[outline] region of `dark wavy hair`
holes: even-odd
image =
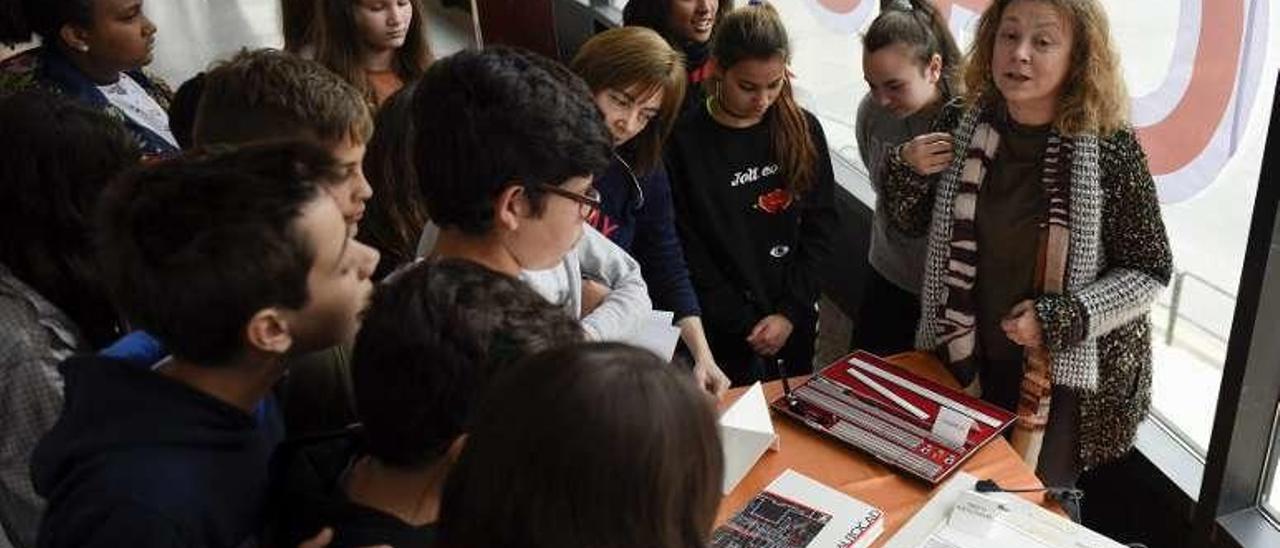
[[[101,283],[101,275],[92,249],[93,213],[108,180],[138,163],[141,154],[134,139],[119,121],[63,97],[29,90],[0,99],[0,194],[0,261],[20,280],[67,314],[94,348],[107,344],[119,334],[119,319]]]
[[[631,548],[689,548],[706,546],[719,505],[723,468],[723,453],[711,403],[687,372],[670,366],[648,351],[616,343],[595,343],[570,346],[538,354],[506,370],[497,378],[478,407],[463,450],[445,482],[439,525],[439,543],[443,547],[518,546],[529,548],[596,547]]]
[[[46,44],[60,41],[59,32],[66,23],[88,28],[93,22],[93,0],[0,0],[0,43],[12,45],[29,41],[34,33]]]
[[[561,185],[571,178],[601,173],[611,162],[612,139],[585,83],[562,65],[527,50],[499,46],[478,50],[466,50],[434,62],[418,85],[413,98],[414,152],[418,180],[431,219],[442,228],[454,227],[469,234],[484,234],[493,228],[495,198],[509,186],[523,184],[534,214],[540,214],[546,197],[539,184]]]
[[[374,194],[366,204],[366,212],[359,224],[358,239],[378,250],[382,256],[373,278],[381,279],[390,272],[414,259],[418,239],[429,218],[424,197],[418,183],[414,166],[412,141],[413,135],[412,99],[416,83],[411,82],[386,100],[376,116],[373,135],[369,141],[363,161],[363,170]]]
[[[491,377],[530,353],[582,340],[580,325],[559,306],[551,304],[519,280],[467,261],[448,260],[439,262],[422,261],[378,287],[355,343],[352,358],[352,374],[358,414],[363,424],[366,452],[380,461],[392,466],[411,467],[429,464],[445,453],[453,440],[462,434],[480,391],[489,385]]]
[[[309,301],[308,278],[316,251],[296,224],[304,208],[315,199],[324,199],[321,180],[339,178],[331,153],[313,143],[289,142],[201,151],[136,170],[110,184],[103,196],[99,218],[99,251],[106,284],[119,308],[134,325],[155,335],[175,356],[206,366],[226,365],[243,351],[243,330],[252,315],[267,307],[301,308]]]

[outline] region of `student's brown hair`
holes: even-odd
[[[791,54],[788,34],[776,9],[768,4],[747,6],[730,11],[720,23],[711,40],[711,55],[720,70],[728,70],[741,61],[752,59],[761,60],[781,56],[784,62],[789,62]],[[789,76],[784,76],[781,93],[764,117],[771,134],[774,153],[789,191],[801,195],[810,188],[816,173],[818,155],[807,118],[795,100]],[[719,76],[713,74],[704,84],[710,86],[710,96],[716,97],[715,90],[722,84]]]
[[[1054,7],[1068,20],[1072,29],[1072,48],[1070,66],[1057,106],[1053,127],[1064,135],[1087,134],[1109,135],[1128,126],[1128,97],[1117,53],[1113,44],[1105,11],[1096,0],[1035,0]],[[1016,0],[996,0],[983,13],[979,21],[977,31],[967,56],[964,78],[968,101],[972,104],[1000,98],[991,73],[991,65],[995,42],[1004,10]]]
[[[368,105],[359,91],[319,64],[280,50],[260,49],[241,51],[231,59],[215,66],[205,75],[204,89],[197,109],[193,140],[196,145],[304,139],[328,143],[340,143],[347,139],[359,143],[367,142],[372,132],[372,119]]]
[[[285,50],[296,53],[303,47],[311,43],[311,35],[317,0],[280,0],[282,29]]]
[[[711,404],[686,371],[675,369],[648,351],[616,343],[592,343],[569,346],[538,354],[500,373],[478,406],[465,445],[445,484],[439,524],[439,545],[452,548],[491,546],[552,547],[687,548],[706,546],[719,504],[723,469],[723,454]]]
[[[307,281],[317,253],[298,223],[309,203],[325,197],[321,188],[340,177],[332,155],[313,142],[285,142],[198,151],[133,170],[114,180],[104,191],[97,212],[97,250],[104,283],[117,306],[134,327],[151,332],[175,356],[209,368],[229,365],[245,351],[245,327],[254,314],[268,306],[300,311],[312,298]]]
[[[357,239],[378,250],[381,257],[373,278],[379,280],[401,266],[414,260],[419,237],[429,218],[425,198],[419,185],[414,164],[412,103],[416,82],[411,82],[387,98],[375,117],[375,127],[363,160],[363,169],[374,195],[367,201],[365,215],[360,221]]]
[[[658,115],[632,140],[635,153],[635,166],[639,174],[647,174],[661,166],[663,145],[674,124],[685,93],[686,77],[683,55],[675,50],[656,32],[642,27],[623,27],[606,31],[595,36],[581,47],[571,63],[572,70],[585,80],[593,94],[608,89],[624,91],[634,87],[638,89],[635,99],[644,101],[654,93],[661,91],[663,96]]]
[[[7,268],[10,273],[66,314],[95,349],[109,344],[119,336],[122,323],[108,297],[93,247],[93,214],[108,181],[138,163],[140,155],[136,141],[120,121],[65,96],[34,90],[24,90],[0,99],[0,179],[0,270]]]
[[[359,0],[314,0],[317,9],[309,29],[310,47],[314,49],[315,60],[339,75],[356,87],[370,103],[374,104],[374,93],[361,62],[360,44],[364,42],[355,23],[354,10]],[[404,83],[420,78],[433,60],[426,33],[425,18],[426,12],[420,0],[409,0],[413,13],[404,43],[395,53],[392,69]]]

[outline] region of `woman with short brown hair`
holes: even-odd
[[[679,112],[686,89],[683,57],[653,31],[642,27],[624,27],[600,33],[583,45],[570,66],[587,83],[613,137],[615,149],[610,167],[592,183],[601,195],[601,209],[589,220],[595,228],[638,260],[655,308],[672,312],[693,362],[695,377],[709,392],[719,397],[728,388],[728,380],[715,361],[701,322],[701,311],[676,232],[670,185],[662,157],[663,147]]]

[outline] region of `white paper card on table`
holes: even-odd
[[[1002,511],[1001,502],[992,497],[985,496],[975,491],[967,491],[962,494],[952,510],[947,522],[947,526],[963,533],[984,538],[991,534],[992,530],[995,525],[998,514]]]
[[[962,471],[956,471],[950,479],[932,491],[932,495],[925,505],[912,516],[886,543],[882,548],[918,548],[925,546],[932,534],[947,518],[951,510],[964,492],[971,490],[975,487],[978,478]]]
[[[931,499],[882,548],[1025,548],[1033,546],[1043,548],[1124,548],[1120,544],[1033,503],[1009,493],[977,493],[973,491],[977,478],[964,472],[958,472],[948,482],[936,489]],[[989,521],[980,515],[994,511]]]
[[[939,415],[935,418],[932,428],[932,432],[937,440],[953,448],[962,448],[967,441],[969,432],[975,423],[974,419],[950,408],[945,406],[940,406]]]
[[[673,358],[674,351],[679,338],[680,329],[672,325],[674,314],[668,311],[654,310],[623,342],[651,351],[667,362]]]
[[[714,532],[710,546],[714,548],[744,547],[777,548],[864,548],[874,542],[883,532],[885,518],[881,510],[792,470],[786,470],[724,525]]]
[[[719,427],[725,458],[723,489],[724,494],[729,494],[760,458],[767,449],[779,450],[779,440],[774,430],[761,384],[758,382],[753,385],[720,416]]]

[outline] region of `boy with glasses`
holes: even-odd
[[[462,258],[525,280],[545,297],[579,317],[588,340],[622,339],[634,332],[648,317],[652,307],[637,262],[583,222],[599,210],[599,194],[592,186],[592,177],[610,163],[612,141],[583,82],[562,66],[530,52],[500,47],[477,51],[465,51],[435,62],[416,88],[413,110],[417,121],[414,142],[418,178],[432,222],[425,230],[420,250],[432,258]]]

